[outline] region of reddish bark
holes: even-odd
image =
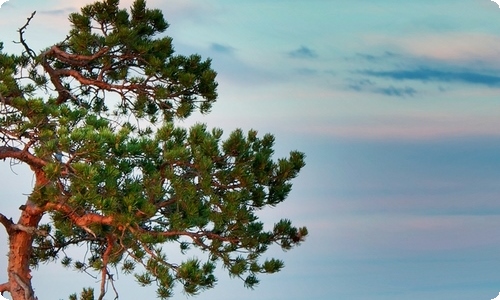
[[[72,222],[76,225],[86,229],[86,226],[97,223],[102,224],[111,224],[114,217],[90,213],[80,216],[64,204],[48,202],[41,208],[29,200],[25,204],[19,208],[22,210],[21,216],[16,224],[11,219],[7,219],[4,215],[0,214],[0,223],[4,225],[7,231],[9,237],[8,282],[0,284],[0,292],[8,292],[12,295],[12,300],[36,300],[32,287],[30,269],[29,269],[32,250],[32,246],[35,234],[42,234],[37,228],[42,217],[45,211],[59,211],[67,215]],[[36,181],[34,189],[40,188],[49,183],[43,171],[32,167],[35,173]],[[108,237],[110,244],[113,244],[114,240]],[[109,249],[110,252],[112,247],[108,245]],[[108,275],[104,270],[103,275]]]
[[[29,266],[33,240],[34,238],[33,232],[29,232],[21,230],[13,224],[6,229],[9,235],[8,278],[9,291],[13,300],[36,300],[31,283],[31,276]],[[38,225],[43,215],[43,211],[37,208],[35,204],[28,200],[22,211],[21,216],[16,225],[20,225],[24,228],[36,228]],[[35,188],[44,186],[48,181],[44,173],[40,170],[35,170],[36,180]]]
[[[9,249],[8,274],[10,289],[12,300],[33,300],[35,299],[33,291],[31,287],[31,276],[29,266],[33,239],[33,235],[27,232],[18,230],[14,230],[9,233]],[[18,223],[27,227],[36,227],[41,219],[42,214],[31,214],[27,208],[22,213]],[[28,201],[26,206],[34,205]]]

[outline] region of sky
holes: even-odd
[[[305,151],[307,165],[296,180],[289,198],[278,207],[262,212],[262,218],[269,224],[283,217],[289,218],[298,226],[308,226],[310,235],[304,244],[288,252],[272,248],[268,254],[285,260],[285,268],[277,274],[262,276],[260,285],[254,290],[245,289],[242,283],[221,273],[217,287],[191,299],[283,299],[352,300],[493,299],[500,291],[500,118],[500,7],[490,0],[375,0],[230,0],[149,0],[148,6],[162,9],[170,25],[166,35],[173,37],[176,52],[187,55],[195,53],[212,58],[214,69],[218,72],[219,98],[209,115],[198,115],[179,124],[187,127],[198,121],[229,131],[237,128],[275,134],[277,157],[284,156],[291,150]],[[34,9],[38,12],[25,34],[32,48],[42,49],[64,39],[69,29],[67,15],[93,0],[10,0],[0,7],[0,40],[4,42],[6,51],[18,52],[17,31]],[[40,299],[65,299],[84,285],[99,286],[93,278],[51,265],[43,265],[33,273],[34,289]],[[21,165],[10,166],[7,162],[0,166],[2,213],[17,218],[19,205],[25,200],[33,181],[28,169]],[[140,288],[122,275],[118,281],[120,299],[154,299],[154,288]],[[0,281],[6,280],[5,261],[0,259]],[[178,290],[174,299],[187,299]],[[129,7],[132,1],[121,1],[122,7]],[[0,240],[6,241],[5,233],[0,230]],[[0,243],[0,251],[6,252],[6,244]]]

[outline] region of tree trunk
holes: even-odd
[[[30,259],[32,251],[32,246],[35,232],[34,231],[38,226],[44,212],[28,199],[25,205],[21,206],[22,213],[17,224],[13,224],[8,232],[9,238],[8,270],[8,280],[10,293],[13,300],[36,300],[32,287],[31,280]],[[40,170],[35,170],[36,181],[34,189],[40,188],[47,184],[47,180],[44,173]]]
[[[29,266],[30,258],[32,250],[33,233],[20,230],[12,230],[9,235],[9,249],[8,272],[8,276],[10,287],[10,293],[12,297],[12,300],[34,300],[36,299],[34,295],[31,283],[31,276]],[[42,213],[33,213],[34,204],[28,202],[22,213],[17,225],[21,225],[25,228],[36,228],[42,216]]]

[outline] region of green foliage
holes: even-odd
[[[69,40],[59,46],[69,53],[76,53],[90,56],[104,49],[106,53],[99,58],[78,67],[87,78],[97,79],[102,73],[107,75],[107,83],[116,85],[130,83],[141,88],[127,89],[137,97],[122,97],[122,103],[114,113],[128,115],[131,111],[140,117],[147,116],[154,122],[161,115],[171,121],[173,117],[184,118],[190,115],[196,107],[203,113],[208,112],[217,96],[216,91],[215,73],[211,68],[210,60],[203,61],[199,55],[183,56],[174,54],[172,39],[168,37],[153,38],[169,28],[160,10],[146,8],[145,1],[135,1],[131,9],[131,15],[125,10],[118,8],[118,0],[98,2],[84,7],[80,13],[71,13],[70,20],[72,27]],[[95,93],[90,93],[86,99],[78,98],[93,110],[100,111],[107,108]],[[53,64],[58,68],[66,68],[69,63],[60,59]],[[95,32],[95,26],[101,28],[101,32]]]
[[[156,37],[169,27],[160,10],[146,8],[144,0],[136,0],[129,11],[119,8],[118,0],[105,0],[84,7],[69,17],[72,28],[66,40],[35,55],[29,47],[19,56],[6,54],[0,51],[0,91],[4,110],[0,115],[1,148],[15,145],[30,155],[20,159],[36,172],[44,174],[44,185],[36,186],[29,199],[51,217],[50,223],[39,225],[49,234],[35,236],[31,261],[32,266],[59,259],[63,266],[86,272],[103,272],[112,281],[111,266],[118,266],[124,274],[133,274],[141,286],[156,284],[158,298],[165,299],[171,297],[175,283],[180,283],[187,294],[196,294],[215,285],[217,281],[214,275],[215,265],[220,264],[234,277],[241,278],[246,286],[251,288],[258,284],[258,273],[276,273],[284,267],[283,262],[276,259],[261,260],[261,255],[274,243],[287,250],[301,243],[307,234],[307,229],[294,227],[289,220],[279,220],[271,230],[266,230],[256,213],[267,207],[273,207],[284,201],[291,191],[291,182],[305,165],[303,152],[292,151],[287,158],[273,159],[274,136],[268,133],[260,137],[255,129],[246,133],[237,128],[225,140],[221,129],[209,129],[203,124],[197,124],[188,129],[177,127],[174,120],[187,117],[194,111],[208,112],[216,98],[215,72],[211,69],[210,60],[203,60],[199,55],[183,56],[174,54],[171,37]],[[165,243],[178,243],[181,253],[187,254],[194,248],[206,254],[205,259],[195,258],[176,263],[169,260],[160,246]],[[72,245],[86,245],[89,254],[80,259],[67,256],[65,250]],[[79,300],[94,299],[94,289],[84,289]],[[29,83],[18,76],[25,71],[29,74]],[[46,99],[45,90],[55,92]],[[78,299],[76,293],[69,298]]]
[[[94,290],[91,288],[84,288],[81,293],[79,298],[78,299],[76,294],[74,294],[70,295],[69,299],[72,300],[94,300]]]

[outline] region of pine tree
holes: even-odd
[[[215,266],[223,266],[231,276],[241,278],[246,286],[252,288],[259,282],[257,274],[278,272],[284,264],[278,259],[263,260],[261,256],[274,243],[287,250],[301,243],[307,234],[306,227],[296,228],[286,219],[277,222],[272,229],[266,230],[256,213],[266,207],[274,207],[286,199],[291,189],[291,181],[304,165],[304,154],[293,150],[287,158],[273,159],[274,136],[267,134],[260,137],[256,131],[235,130],[224,139],[222,130],[199,124],[187,129],[175,125],[175,121],[186,118],[196,111],[208,113],[217,97],[216,73],[211,67],[211,61],[196,55],[186,56],[174,54],[171,38],[161,34],[169,27],[160,10],[147,8],[144,0],[136,0],[130,10],[120,9],[118,0],[106,0],[83,7],[80,13],[70,14],[71,30],[65,40],[37,53],[29,45],[24,36],[34,13],[19,31],[24,50],[18,55],[4,53],[0,45],[0,158],[16,160],[29,166],[35,177],[33,189],[23,206],[17,223],[0,212],[0,221],[8,232],[9,246],[7,282],[0,284],[0,292],[10,292],[13,300],[34,300],[30,269],[44,262],[59,262],[68,267],[99,274],[100,282],[96,297],[102,300],[112,282],[115,268],[126,274],[133,274],[140,286],[156,285],[158,298],[171,298],[175,282],[181,285],[186,293],[195,294],[216,285]],[[175,262],[169,260],[162,248],[165,243],[176,244],[182,254],[196,248],[206,256]],[[64,249],[84,244],[91,253],[84,258],[66,256]],[[70,299],[94,300],[94,288],[84,288],[80,295],[71,295]],[[48,224],[41,224],[42,216],[48,216]]]

